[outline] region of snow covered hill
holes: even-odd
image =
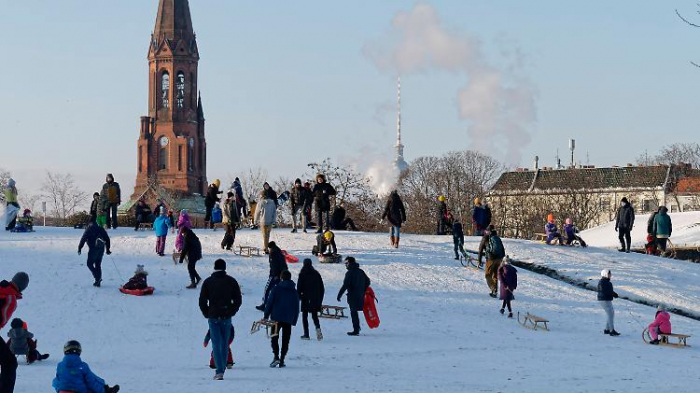
[[[112,232],[114,255],[105,257],[103,288],[94,288],[83,257],[76,254],[80,230],[39,227],[35,234],[0,233],[0,276],[9,278],[18,270],[26,270],[32,278],[15,315],[26,320],[39,341],[39,349],[51,354],[49,361],[19,367],[16,393],[49,392],[64,341],[77,338],[83,345],[83,357],[109,384],[120,383],[123,392],[325,392],[477,392],[481,391],[558,392],[628,391],[687,392],[695,390],[700,378],[693,370],[700,356],[695,347],[675,349],[645,345],[640,338],[642,329],[653,319],[655,309],[621,300],[616,302],[616,327],[623,335],[615,338],[602,334],[605,317],[592,292],[521,269],[513,309],[550,318],[550,332],[528,330],[499,314],[500,302],[489,297],[482,271],[464,268],[451,258],[451,237],[404,236],[401,250],[389,249],[386,234],[338,233],[337,240],[341,254],[355,256],[370,277],[379,299],[380,328],[372,331],[364,327],[360,337],[347,337],[351,321],[321,320],[325,341],[300,341],[301,325],[294,328],[286,369],[270,369],[271,348],[263,333],[249,334],[250,325],[262,315],[253,307],[259,304],[268,270],[266,258],[244,258],[223,252],[218,245],[224,232],[198,231],[206,257],[197,265],[203,278],[211,273],[214,259],[221,257],[229,263],[228,271],[242,283],[244,305],[234,319],[236,338],[233,345],[236,366],[225,374],[225,381],[212,381],[213,372],[207,367],[210,352],[201,345],[208,326],[197,306],[198,291],[183,288],[189,282],[185,266],[154,255],[154,233],[120,229]],[[608,250],[549,247],[533,242],[506,241],[507,251],[520,260],[548,264],[594,282],[602,266],[613,269],[613,282],[622,296],[639,296],[700,312],[697,282],[700,265],[620,254]],[[116,288],[129,278],[137,263],[145,264],[156,295],[140,298],[120,294]],[[309,257],[314,235],[291,234],[286,230],[275,230],[273,240],[300,258]],[[345,270],[343,265],[316,265],[326,284],[326,304],[334,304]],[[696,335],[700,322],[673,315],[674,331]],[[261,240],[258,232],[242,230],[235,243],[257,245]],[[468,238],[467,247],[475,249],[477,238]],[[301,266],[290,266],[295,280]],[[695,336],[688,343],[698,345]],[[168,238],[169,249],[175,238]]]

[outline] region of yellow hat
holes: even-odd
[[[474,197],[474,204],[476,205],[480,204],[480,200],[477,196],[475,199]]]
[[[217,187],[221,186],[220,185],[220,180],[218,179],[216,179],[211,183]]]
[[[441,194],[438,198],[438,201],[443,202],[447,201],[446,200],[446,197],[442,195]]]
[[[334,236],[333,232],[329,231],[327,231],[324,233],[324,237],[326,241],[330,241],[332,240]]]

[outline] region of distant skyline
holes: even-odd
[[[564,164],[568,163],[568,139],[576,138],[578,163],[600,166],[625,165],[647,150],[651,155],[667,143],[697,141],[699,70],[690,61],[700,62],[700,30],[683,23],[675,14],[675,8],[700,24],[695,1],[500,1],[383,2],[363,0],[349,4],[314,1],[274,3],[189,0],[201,58],[199,81],[206,119],[208,150],[208,178],[226,180],[250,168],[263,167],[272,178],[298,176],[307,171],[306,163],[332,157],[336,162],[357,164],[363,171],[374,165],[390,165],[394,157],[396,125],[396,77],[401,74],[402,136],[407,162],[424,155],[441,155],[450,150],[478,149],[512,166],[531,167],[536,154],[542,166],[555,166],[557,148]],[[2,149],[0,167],[12,171],[19,188],[38,193],[46,169],[73,173],[80,187],[90,193],[99,189],[107,172],[114,173],[126,196],[132,192],[135,178],[139,117],[147,113],[147,48],[155,20],[157,0],[87,1],[0,0],[0,39],[2,87],[0,101]]]

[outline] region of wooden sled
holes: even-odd
[[[153,223],[140,223],[139,226],[139,230],[142,231],[149,230],[153,230]]]
[[[337,319],[348,318],[344,314],[345,307],[325,305],[321,305],[321,312],[319,316],[323,318],[333,319]]]
[[[483,263],[479,265],[478,259],[474,257],[470,256],[460,256],[460,263],[465,267],[470,267],[474,268],[478,270],[483,269],[484,265]]]
[[[259,248],[251,246],[245,246],[239,245],[239,251],[238,255],[248,257],[256,257],[254,256],[260,257],[261,255],[261,251]]]
[[[321,255],[318,255],[318,259],[319,263],[340,263],[342,260],[342,255],[338,254],[332,255],[319,254]]]
[[[264,327],[266,332],[266,337],[271,338],[279,335],[279,327],[277,322],[269,320],[262,319],[254,322],[251,328],[250,334],[254,334],[260,330]]]
[[[174,251],[172,255],[173,262],[177,265],[179,263],[179,259],[181,254],[180,252]],[[188,258],[186,255],[182,263],[186,263],[188,262]]]
[[[544,330],[549,330],[547,324],[549,322],[547,319],[533,315],[534,314],[527,313],[524,315],[522,321],[521,319],[520,312],[518,312],[517,317],[519,323],[523,326],[536,331],[539,326],[540,328],[544,327]]]
[[[658,333],[659,341],[658,345],[663,346],[668,346],[681,348],[682,347],[691,347],[687,343],[687,338],[691,337],[690,335],[670,333],[671,334],[662,333]],[[647,328],[645,328],[642,333],[642,338],[645,343],[649,344],[652,340]],[[678,342],[669,342],[669,338],[676,338]]]

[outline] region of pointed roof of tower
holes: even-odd
[[[160,0],[159,2],[154,34],[157,37],[164,35],[169,38],[188,36],[193,36],[194,34],[190,12],[188,0]]]

